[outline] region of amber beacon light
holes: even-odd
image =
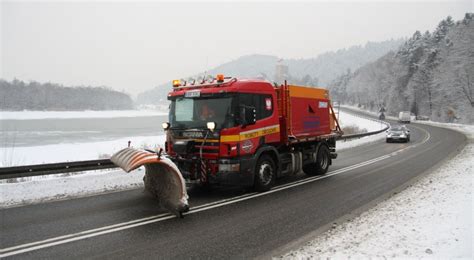
[[[181,85],[181,81],[179,80],[174,80],[172,81],[173,87],[179,87]]]
[[[218,80],[216,81],[220,83],[224,82],[224,75],[222,74],[218,74],[216,78]]]

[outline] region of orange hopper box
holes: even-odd
[[[289,125],[289,135],[299,138],[329,134],[331,133],[331,129],[334,128],[334,123],[330,115],[330,103],[328,92],[326,89],[318,88],[312,88],[290,85],[288,86],[289,94],[289,104],[290,118],[288,119]]]

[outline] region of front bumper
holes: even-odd
[[[248,158],[234,159],[224,159],[218,160],[218,163],[224,165],[233,165],[240,164],[238,171],[234,170],[226,171],[219,171],[215,174],[209,174],[208,176],[210,184],[215,184],[229,186],[253,186],[254,182],[254,172],[256,161],[257,160],[252,157]],[[235,167],[220,167],[221,169],[224,168],[237,168]]]
[[[387,137],[386,140],[392,142],[402,142],[402,141],[404,142],[408,140],[408,137],[393,136],[391,137]]]
[[[209,160],[210,163],[217,167],[209,167],[217,170],[207,173],[207,180],[210,184],[228,186],[253,186],[254,182],[254,172],[256,160],[253,156],[248,158],[230,159]],[[187,183],[199,183],[200,181],[199,171],[200,163],[200,159],[183,159],[171,158],[177,165],[181,172],[183,177]],[[219,167],[220,164],[224,167]]]

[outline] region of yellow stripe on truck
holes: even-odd
[[[280,126],[278,125],[272,125],[274,126],[270,126],[256,129],[244,132],[242,132],[238,135],[222,135],[221,138],[221,142],[236,142],[254,138],[263,136],[275,133],[279,133],[280,131]]]

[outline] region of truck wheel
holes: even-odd
[[[255,190],[260,192],[267,191],[272,187],[276,177],[276,169],[275,164],[273,160],[270,156],[266,155],[262,155],[259,159],[256,165],[255,172],[255,179],[254,186]]]
[[[317,159],[316,163],[306,164],[303,168],[304,173],[311,176],[320,175],[324,175],[328,170],[330,162],[330,155],[327,146],[324,145],[320,147],[317,155]]]

